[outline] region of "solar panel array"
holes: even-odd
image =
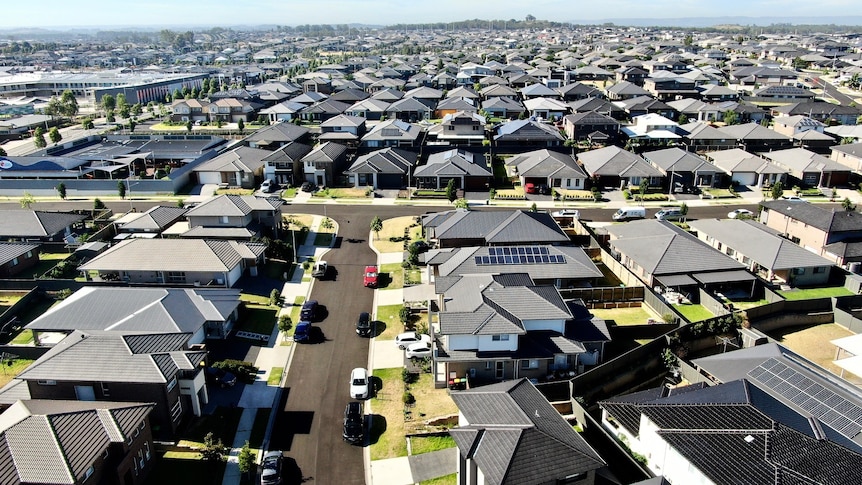
[[[535,264],[559,264],[566,263],[565,255],[550,255],[548,247],[531,246],[526,247],[492,247],[488,248],[489,256],[475,256],[475,261],[476,265],[512,265]]]
[[[862,428],[862,407],[840,395],[811,378],[775,359],[770,359],[749,372],[749,376],[755,381],[771,389],[779,395],[798,406],[845,436],[854,437]]]

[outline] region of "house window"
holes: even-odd
[[[220,220],[222,224],[226,224],[229,223],[229,216],[220,216]]]
[[[149,442],[148,441],[144,443],[145,454],[145,458],[147,461],[151,459],[151,455]]]
[[[109,383],[102,382],[100,384],[103,397],[110,397],[110,390],[108,384]]]
[[[491,361],[486,361],[485,364],[485,370],[491,370],[493,367],[493,362]]]
[[[186,281],[186,277],[185,272],[167,272],[167,282],[172,283],[183,283]]]
[[[26,254],[26,258],[31,258],[32,256],[32,251],[28,251]]]
[[[177,382],[176,376],[167,383],[167,391],[169,392],[176,386]]]
[[[732,257],[735,255],[735,251],[733,248],[727,247],[726,249],[726,253],[727,255]]]
[[[85,472],[84,476],[82,481],[86,481],[88,478],[94,474],[94,466],[91,465]]]
[[[19,262],[17,257],[14,257],[11,262],[11,266],[16,266]]]
[[[805,268],[793,268],[792,273],[795,275],[801,275],[805,274]]]
[[[450,125],[446,127],[448,131],[453,131],[455,130],[455,126],[451,125]]]
[[[522,360],[521,361],[521,369],[535,369],[539,368],[539,361],[536,359],[524,359]]]
[[[507,334],[500,334],[496,335],[492,335],[492,341],[508,341],[509,339],[509,335]]]
[[[52,386],[56,385],[56,381],[54,380],[38,380],[37,383],[39,385],[48,386]]]
[[[745,256],[744,256],[742,260],[742,263],[745,264],[749,264],[751,260],[750,259],[749,257]]]
[[[813,271],[815,275],[816,274],[821,274],[826,272],[827,268],[825,267],[815,267]]]

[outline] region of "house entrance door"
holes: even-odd
[[[495,364],[495,378],[498,379],[503,379],[504,377],[504,361],[496,361]]]

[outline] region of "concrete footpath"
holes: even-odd
[[[289,338],[280,332],[276,324],[266,347],[261,347],[254,363],[259,370],[254,384],[245,386],[237,406],[243,409],[235,436],[230,448],[222,483],[224,485],[239,485],[241,477],[238,464],[238,456],[245,442],[249,440],[257,411],[261,409],[271,409],[270,420],[256,463],[260,462],[262,452],[268,448],[272,423],[278,411],[275,407],[280,402],[281,384],[287,376],[295,345],[281,345]],[[290,314],[295,300],[300,296],[308,299],[314,279],[303,281],[304,271],[300,264],[294,272],[292,278],[284,283],[281,294],[285,303],[279,311],[278,316]],[[297,259],[300,263],[312,257],[318,261],[331,247],[316,247],[313,243],[323,216],[315,216],[304,244],[298,248]],[[268,382],[272,368],[283,367],[281,382],[270,386]]]

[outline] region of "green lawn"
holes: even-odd
[[[280,383],[283,375],[284,369],[283,367],[273,367],[270,372],[269,378],[267,380],[268,385],[278,386]]]
[[[299,322],[299,318],[301,307],[305,300],[305,296],[297,296],[294,302],[293,301],[293,306],[290,312],[291,321],[295,323]]]
[[[367,188],[328,188],[314,193],[313,198],[334,198],[332,199],[341,198],[368,198],[367,192]]]
[[[788,300],[801,300],[827,298],[843,296],[849,296],[855,294],[843,287],[828,287],[826,288],[794,289],[787,291],[778,291],[776,292]]]
[[[33,341],[33,332],[27,329],[23,329],[12,339],[11,343],[17,345],[30,345]]]
[[[690,322],[695,322],[711,318],[715,316],[712,312],[708,311],[704,306],[697,304],[678,304],[672,306]]]
[[[405,284],[415,285],[417,284],[421,284],[422,281],[421,276],[422,273],[420,269],[416,268],[406,270],[406,279]]]
[[[630,308],[606,309],[591,309],[590,312],[594,315],[607,321],[612,321],[618,325],[640,325],[647,324],[649,318],[656,319],[656,316],[641,307],[634,307]]]
[[[277,308],[270,306],[265,306],[246,304],[245,309],[240,313],[240,317],[235,326],[235,330],[250,332],[267,335],[271,334],[276,322]]]
[[[404,405],[402,401],[402,395],[404,391],[404,384],[401,377],[401,368],[392,368],[388,369],[375,369],[373,375],[375,379],[380,379],[380,387],[370,402],[372,417],[372,423],[370,435],[370,454],[372,460],[377,460],[398,457],[407,456],[407,449],[405,437]]]
[[[34,360],[24,359],[15,359],[10,361],[6,360],[3,361],[3,371],[0,375],[0,387],[2,387],[9,383],[12,379],[34,362]],[[31,333],[28,330],[27,333]]]
[[[382,289],[402,289],[404,286],[404,272],[401,263],[390,263],[379,266],[379,287]]]
[[[447,434],[443,436],[425,436],[421,437],[415,436],[410,438],[411,450],[411,454],[416,455],[455,447],[456,445],[453,438]]]
[[[381,340],[394,340],[397,335],[402,332],[404,327],[399,318],[399,312],[403,305],[387,305],[383,306],[378,306],[377,309],[376,320],[382,322],[386,325],[386,328],[377,338]]]
[[[282,192],[281,197],[287,199],[295,197],[297,193],[298,189],[295,187],[289,187],[291,188],[284,189]]]
[[[71,254],[67,252],[65,253],[39,253],[39,262],[35,265],[18,274],[16,277],[24,279],[41,277],[45,273],[62,261],[68,258]]]
[[[420,485],[457,485],[457,473],[447,475],[440,477],[420,482]]]

